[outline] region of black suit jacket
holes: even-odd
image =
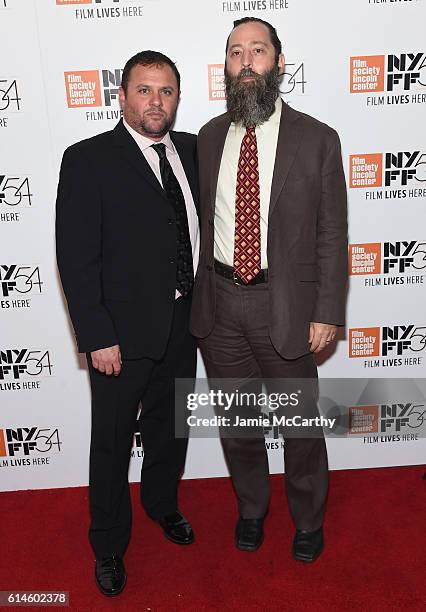
[[[348,269],[347,254],[347,221],[346,188],[339,139],[334,129],[303,113],[296,111],[283,102],[272,182],[269,209],[267,242],[269,307],[268,327],[271,340],[278,353],[285,358],[294,359],[309,352],[309,325],[311,321],[340,325],[345,323],[345,304]],[[191,331],[196,337],[206,338],[214,327],[216,301],[214,263],[214,216],[217,184],[223,149],[231,121],[226,112],[207,123],[200,131],[198,138],[198,149],[200,180],[201,224],[201,241],[200,260],[194,286],[191,321]]]
[[[176,280],[176,234],[174,209],[135,141],[121,121],[114,129],[73,145],[65,151],[62,162],[57,197],[56,230],[58,266],[80,353],[120,344],[123,358],[160,358],[165,350],[173,314]],[[196,136],[181,132],[169,132],[184,168],[196,206],[198,202],[196,167]]]

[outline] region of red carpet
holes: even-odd
[[[256,554],[237,551],[232,543],[236,511],[229,479],[183,481],[181,488],[181,509],[192,521],[196,535],[196,543],[186,548],[177,546],[167,541],[158,527],[146,517],[138,503],[137,487],[133,485],[134,523],[132,539],[126,558],[128,584],[122,596],[109,600],[98,593],[93,580],[93,556],[86,537],[88,519],[87,488],[1,493],[1,541],[0,590],[65,590],[70,592],[71,609],[91,612],[99,610],[164,611],[297,611],[336,611],[426,610],[424,570],[426,566],[425,507],[423,471],[421,467],[394,468],[333,472],[325,527],[326,549],[314,565],[305,565],[292,560],[290,554],[293,528],[284,499],[281,476],[272,476],[272,503],[266,524],[264,545]]]

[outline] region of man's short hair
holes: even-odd
[[[245,17],[234,21],[233,26],[233,30],[240,25],[253,22],[262,24],[267,27],[270,35],[271,43],[273,44],[275,51],[276,59],[277,63],[279,57],[282,52],[282,45],[275,28],[269,23],[259,18],[253,17]],[[229,39],[232,33],[232,30],[227,39],[226,46],[225,55],[227,54],[229,43]]]
[[[180,91],[180,74],[174,62],[168,57],[161,52],[149,50],[145,50],[136,54],[127,61],[123,70],[121,84],[122,88],[126,94],[131,71],[133,67],[138,65],[145,66],[159,66],[168,65],[173,71],[176,77],[178,88]]]

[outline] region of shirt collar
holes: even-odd
[[[282,100],[279,96],[275,102],[275,109],[274,111],[267,121],[260,125],[255,128],[256,132],[265,133],[275,126],[280,123],[281,118],[282,104]],[[237,134],[240,130],[245,132],[245,128],[240,124],[231,123],[231,125],[234,129]]]
[[[154,141],[140,134],[129,125],[123,118],[123,124],[130,134],[134,139],[138,145],[141,151],[145,151],[154,144],[163,143],[171,152],[175,153],[176,151],[168,131],[163,138],[159,141]]]

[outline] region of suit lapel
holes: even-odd
[[[210,200],[213,214],[214,212],[216,197],[218,178],[225,141],[231,124],[231,120],[226,112],[225,114],[219,117],[214,129],[212,146],[211,147],[211,162],[210,185]]]
[[[125,127],[121,120],[117,125],[113,131],[113,135],[114,145],[120,153],[134,168],[143,180],[149,182],[164,199],[167,200],[165,192],[137,144],[134,139]]]
[[[283,102],[279,130],[274,168],[271,187],[271,191],[269,211],[269,217],[275,206],[287,179],[290,169],[294,162],[300,144],[301,136],[301,122],[297,120],[300,118],[300,114],[296,111],[290,108],[287,104]]]

